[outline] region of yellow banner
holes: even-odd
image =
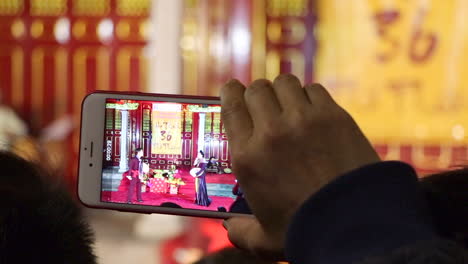
[[[321,0],[318,3],[318,20],[316,35],[318,43],[315,64],[315,79],[329,89],[337,100],[354,116],[367,135],[376,143],[467,144],[468,140],[465,131],[468,127],[468,0],[451,0],[445,1],[429,0],[425,1],[375,0],[331,1]]]
[[[182,117],[180,111],[160,111],[156,106],[156,109],[153,109],[152,120],[152,154],[163,154],[182,155],[182,135],[181,129]]]

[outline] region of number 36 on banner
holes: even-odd
[[[379,144],[467,144],[468,139],[462,131],[468,128],[468,41],[466,34],[468,26],[461,18],[468,17],[468,1],[405,1],[395,0],[391,1],[365,0],[331,2],[324,0],[319,0],[317,5],[318,19],[316,34],[318,45],[315,61],[315,80],[322,83],[330,89],[337,101],[350,111],[373,142]]]

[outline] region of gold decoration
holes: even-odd
[[[138,103],[134,103],[126,102],[124,103],[106,103],[106,109],[111,109],[128,110],[137,110],[140,104]]]
[[[281,62],[289,62],[291,66],[291,73],[297,76],[302,83],[305,77],[305,61],[304,56],[301,52],[296,49],[290,48],[281,51],[275,50],[268,51],[266,58],[266,78],[272,80],[280,74],[280,66]]]
[[[148,0],[117,0],[117,6],[116,10],[118,15],[121,16],[141,16],[148,15],[152,1]]]
[[[277,44],[279,43],[292,45],[301,43],[305,39],[306,33],[306,29],[304,23],[303,23],[297,19],[290,19],[283,22],[273,21],[268,24],[267,31],[268,39],[273,43]],[[285,35],[283,34],[285,27],[290,34]]]
[[[30,13],[34,16],[57,16],[65,14],[65,13],[67,9],[67,1],[65,0],[31,0]]]
[[[265,65],[266,70],[265,74],[266,74],[265,78],[272,80],[280,73],[280,69],[281,57],[278,50],[269,50],[266,55],[266,60]]]
[[[136,58],[139,62],[140,71],[139,74],[139,78],[140,82],[139,83],[141,87],[138,87],[141,89],[147,85],[146,81],[144,77],[146,73],[146,65],[148,61],[144,59],[141,48],[138,48],[129,46],[125,46],[118,50],[116,58],[117,62],[117,91],[127,91],[131,89],[130,84],[131,60]]]
[[[101,47],[97,52],[97,69],[99,74],[97,77],[97,86],[99,90],[109,90],[110,82],[110,55],[109,50],[104,47]]]
[[[139,28],[139,32],[140,36],[144,39],[148,39],[149,30],[150,26],[150,22],[147,20],[146,20],[141,23],[140,22]]]
[[[25,27],[24,22],[20,19],[15,19],[11,26],[11,34],[16,38],[20,38],[24,36],[25,32]]]
[[[184,3],[187,8],[194,8],[198,7],[199,3],[199,1],[197,0],[185,0],[185,3]]]
[[[67,97],[68,93],[67,94],[68,82],[68,74],[63,74],[64,69],[67,69],[68,61],[68,53],[67,49],[61,47],[57,49],[54,60],[55,60],[55,86],[56,94],[54,114],[55,118],[59,118],[65,114],[67,110],[67,106],[66,102],[68,101]]]
[[[124,21],[121,21],[117,24],[116,31],[118,38],[123,39],[125,39],[129,37],[130,33],[130,24],[126,21],[122,20]]]
[[[96,89],[109,90],[109,73],[110,63],[109,65],[110,51],[106,46],[96,47],[86,47],[80,46],[72,56],[73,71],[72,75],[73,83],[73,96],[74,100],[73,111],[75,113],[79,113],[81,108],[81,101],[89,91]],[[87,85],[92,77],[87,74],[88,68],[87,61],[95,63],[96,73],[96,79],[92,86]],[[76,115],[76,121],[79,122],[79,115]]]
[[[35,20],[32,22],[31,29],[31,36],[35,38],[37,38],[41,37],[44,31],[44,25],[42,21],[40,20]]]
[[[0,15],[16,15],[22,12],[24,8],[24,0],[0,0]]]
[[[81,102],[84,97],[86,93],[86,84],[88,76],[86,70],[86,61],[88,57],[90,52],[90,48],[80,47],[76,51],[73,55],[73,77],[72,75],[73,83],[73,113],[79,113],[81,108]],[[74,115],[76,122],[79,122],[79,115]],[[78,142],[79,142],[78,136]]]
[[[183,67],[183,85],[185,94],[197,94],[198,72],[198,63],[197,42],[197,34],[199,33],[199,29],[197,25],[197,21],[193,18],[185,18],[183,25],[183,31],[181,39],[180,45],[182,49]]]
[[[18,46],[13,49],[12,55],[11,53],[12,59],[12,71],[11,75],[12,81],[12,102],[14,106],[19,107],[23,107],[24,99],[24,67],[24,52],[21,46]]]
[[[308,11],[308,5],[310,0],[269,0],[267,6],[267,12],[269,16],[277,17],[290,16],[305,16]]]
[[[267,29],[267,35],[269,40],[275,43],[276,43],[280,42],[282,35],[282,30],[281,23],[277,21],[273,21],[269,23]]]
[[[80,16],[104,16],[109,14],[110,8],[110,0],[77,0],[73,1],[73,14]]]
[[[252,3],[253,7],[252,24],[252,50],[251,57],[252,65],[251,69],[252,79],[265,78],[265,68],[266,46],[266,6],[265,0],[254,0]]]
[[[73,36],[78,39],[83,37],[86,34],[87,28],[86,22],[79,20],[73,25],[73,29],[72,30]]]
[[[37,47],[32,50],[31,59],[31,64],[32,68],[31,73],[31,83],[32,87],[31,92],[32,104],[33,110],[39,110],[44,108],[43,102],[44,96],[44,58],[46,51],[43,47]],[[42,115],[38,114],[35,119],[36,125],[41,125],[42,119]]]
[[[435,170],[439,170],[448,168],[452,164],[453,158],[453,147],[450,145],[440,145],[440,153],[435,155],[434,154],[428,155],[424,150],[424,146],[421,144],[416,144],[412,146],[411,157],[412,164],[417,168],[423,168]]]
[[[201,113],[220,113],[221,111],[221,106],[213,106],[195,105],[187,105],[187,111],[194,113],[196,112]],[[206,122],[210,122],[211,120],[210,118],[206,118]]]

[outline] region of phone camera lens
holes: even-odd
[[[94,165],[91,163],[88,165],[91,167]]]

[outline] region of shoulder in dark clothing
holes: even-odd
[[[420,185],[427,198],[438,232],[442,236],[447,239],[451,239],[463,244],[468,248],[468,168],[461,168],[430,175],[420,180]]]
[[[420,191],[416,174],[410,166],[400,162],[381,162],[357,169],[339,177],[333,182],[327,185],[305,202],[295,215],[289,228],[286,246],[286,256],[291,263],[324,263],[331,264],[352,263],[361,261],[367,257],[383,255],[400,247],[438,238],[424,195]]]
[[[389,254],[377,257],[370,257],[356,264],[404,264],[408,263],[415,264],[468,264],[468,249],[452,241],[439,239],[439,240],[424,241],[415,244],[402,247],[395,250]]]

